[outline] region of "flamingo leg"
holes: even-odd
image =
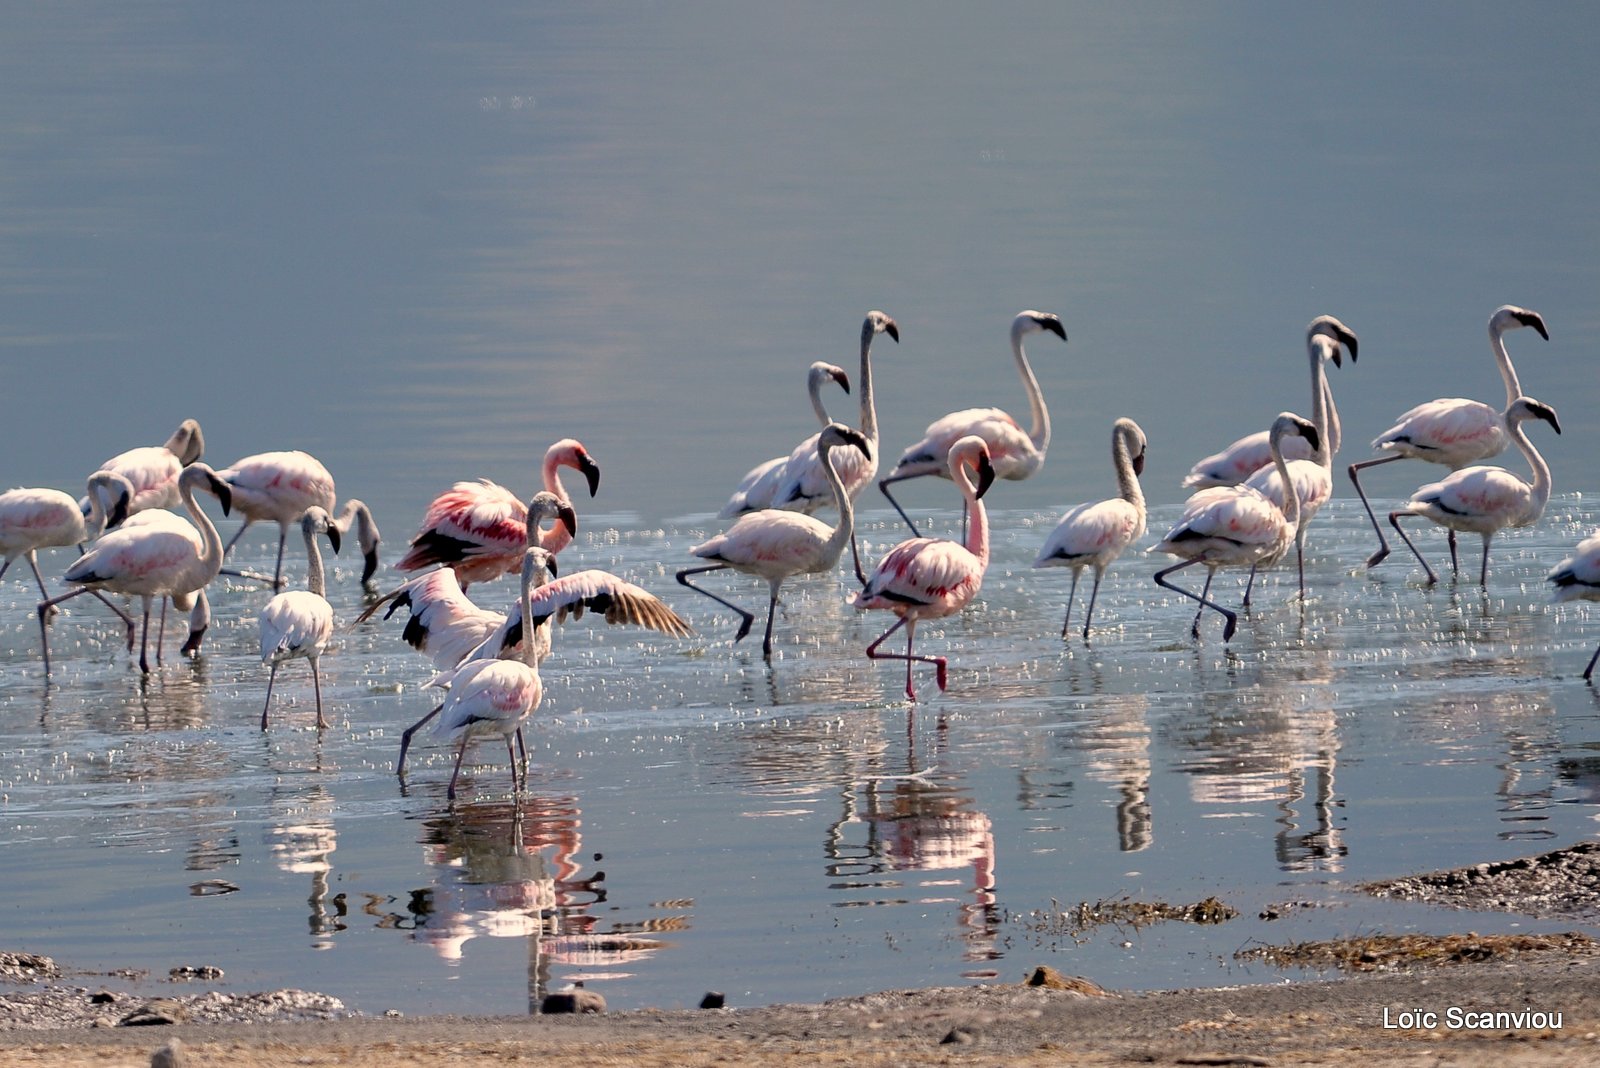
[[[13,558],[8,558],[2,563],[0,563],[0,578],[2,578],[11,565]],[[49,594],[45,593],[46,598],[47,600]]]
[[[229,541],[224,548],[223,555],[225,559],[228,556],[235,545],[243,536],[253,522],[252,518],[246,517],[239,529]]]
[[[148,646],[148,633],[150,618],[150,596],[144,596],[143,622],[141,631],[140,654],[140,663],[141,671],[145,674],[149,674],[150,670],[147,656]],[[159,639],[157,649],[159,655]]]
[[[396,769],[396,774],[403,777],[406,755],[415,732],[435,717],[442,710],[443,704],[441,703],[403,732],[401,748]]]
[[[49,677],[50,669],[47,622],[58,604],[85,593],[96,592],[82,587],[56,597],[40,602],[37,608],[41,631],[42,652],[45,675]]]
[[[1207,598],[1211,576],[1208,571],[1207,581],[1203,592],[1198,595],[1167,580],[1167,576],[1201,561],[1197,559],[1184,561],[1156,573],[1154,579],[1157,584],[1198,602],[1202,608],[1210,607],[1222,615],[1226,621],[1222,638],[1226,643],[1234,635],[1237,624],[1236,614]],[[1191,633],[1198,638],[1198,613],[1196,623]]]
[[[1066,639],[1070,631],[1070,618],[1075,597],[1076,590],[1081,572],[1077,567],[1072,570],[1072,578],[1069,590],[1069,596],[1065,612],[1061,636]]]
[[[36,553],[32,550],[28,550],[26,556],[40,589],[42,599],[49,599],[49,593],[36,559]],[[0,577],[3,577],[5,568],[10,565],[9,559],[4,566],[0,566]]]
[[[521,784],[519,779],[515,748],[515,741],[514,734],[507,734],[505,738],[508,754],[508,759],[513,781],[513,793],[515,797],[521,795]]]
[[[1489,557],[1490,544],[1493,534],[1483,534],[1483,545],[1482,560],[1480,574],[1480,585],[1487,586],[1487,573]]]
[[[880,491],[891,503],[911,531],[913,538],[921,536],[908,514],[890,492],[888,487],[893,483],[920,476],[926,472],[916,472],[902,475],[894,475],[880,480],[878,484]]]
[[[1083,638],[1086,643],[1089,639],[1092,616],[1097,598],[1098,591],[1104,572],[1103,568],[1096,567],[1089,603],[1087,608],[1083,630]]]
[[[1247,583],[1241,603],[1241,608],[1249,608],[1251,595],[1253,590],[1253,583],[1257,573],[1258,568],[1256,564],[1252,564],[1247,581]]]
[[[327,729],[329,725],[324,717],[322,698],[320,687],[320,677],[318,657],[310,657],[310,664],[312,672],[317,716],[317,725],[319,730]]]
[[[1592,656],[1585,669],[1582,676],[1585,681],[1590,681],[1597,662],[1600,661],[1600,646],[1597,647],[1593,656]]]
[[[775,610],[778,600],[779,585],[781,580],[775,580],[770,583],[770,592],[767,619],[763,643],[763,657],[770,662],[772,651],[772,638]]]
[[[162,598],[161,603],[161,609],[159,618],[157,640],[155,650],[155,661],[158,666],[162,664],[162,647],[164,643],[164,630],[167,611],[171,598]]]
[[[266,696],[261,718],[261,728],[264,732],[268,726],[268,716],[275,679],[280,663],[275,661],[271,665],[269,671],[269,679]]]
[[[897,659],[906,661],[906,695],[912,702],[917,700],[913,685],[912,669],[916,661],[935,665],[937,683],[940,690],[945,690],[947,685],[947,661],[944,657],[915,655],[913,650],[915,618],[902,617],[866,648],[867,657],[874,659]],[[904,625],[907,629],[907,644],[905,653],[889,653],[877,651],[882,643]]]
[[[470,739],[470,732],[463,732],[463,734],[454,765],[453,773],[447,789],[447,799],[454,802],[456,795],[456,787],[466,749]]]
[[[1367,567],[1374,567],[1388,556],[1391,550],[1386,540],[1380,524],[1359,482],[1358,472],[1363,469],[1396,461],[1405,458],[1397,454],[1348,465],[1348,474],[1359,496],[1379,541],[1379,548],[1366,562]]]
[[[1447,542],[1450,550],[1452,567],[1453,572],[1459,576],[1458,549],[1456,531],[1452,528],[1448,528],[1448,535]]]
[[[850,542],[855,574],[859,585],[865,586],[867,578],[862,566],[855,533],[853,529]]]
[[[126,629],[126,649],[130,653],[133,648],[136,625],[131,615],[120,608],[99,591],[91,589],[86,591],[100,601],[124,622]]]
[[[281,590],[284,585],[281,575],[288,529],[287,524],[280,523],[280,535],[274,574],[272,582],[273,590]]]
[[[689,582],[687,576],[701,574],[725,569],[729,566],[725,564],[714,564],[703,567],[684,569],[676,572],[676,578],[679,583],[714,600],[738,614],[742,622],[733,640],[736,643],[748,635],[754,620],[754,615],[729,601]],[[770,614],[768,632],[770,636]],[[766,651],[770,654],[770,645]]]
[[[520,764],[524,789],[525,790],[528,773],[528,755],[521,725],[516,730],[516,741],[520,756]]]
[[[1428,577],[1428,581],[1430,585],[1437,582],[1437,577],[1410,539],[1404,532],[1399,523],[1399,518],[1404,515],[1410,515],[1414,513],[1396,511],[1389,514],[1390,523],[1420,563]]]

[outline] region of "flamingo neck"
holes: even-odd
[[[878,444],[878,429],[870,359],[871,350],[877,331],[872,319],[868,318],[863,325],[860,347],[859,382],[860,398],[860,413],[859,430],[876,451]]]
[[[1312,382],[1312,423],[1316,427],[1319,437],[1318,448],[1311,453],[1313,461],[1327,469],[1331,470],[1334,451],[1329,432],[1331,401],[1331,392],[1327,377],[1323,355],[1324,345],[1319,338],[1314,337],[1308,345],[1310,357]]]
[[[378,544],[378,535],[375,521],[369,508],[361,501],[356,498],[347,501],[335,523],[342,536],[347,534],[354,525],[358,534],[358,540],[363,552],[369,552]]]
[[[1039,384],[1024,351],[1022,330],[1014,326],[1011,339],[1013,353],[1024,388],[1028,396],[1031,415],[1030,439],[1036,451],[1041,454],[1047,450],[1051,436],[1051,426],[1048,410]]]
[[[825,407],[821,394],[821,389],[824,382],[829,379],[827,375],[818,374],[808,377],[808,390],[813,411],[820,425],[825,427],[831,422],[831,418]]]
[[[1510,438],[1532,468],[1531,499],[1527,520],[1530,521],[1542,514],[1552,492],[1552,479],[1549,465],[1526,435],[1522,420],[1511,420],[1509,426]]]
[[[1130,445],[1125,435],[1120,430],[1113,435],[1113,460],[1119,488],[1119,496],[1143,513],[1145,504],[1142,488],[1134,469]]]
[[[819,455],[825,476],[831,489],[840,514],[839,521],[824,545],[829,559],[836,561],[853,534],[853,502],[833,461],[832,454],[834,445],[819,445]]]
[[[325,596],[325,573],[320,550],[316,542],[315,530],[305,529],[304,534],[308,560],[307,589],[312,593],[319,596]]]
[[[203,549],[198,562],[203,571],[208,574],[207,582],[219,572],[222,563],[223,549],[218,532],[209,517],[196,501],[194,490],[194,479],[180,476],[179,483],[180,499],[201,536]]]
[[[1301,510],[1299,496],[1290,475],[1282,450],[1282,434],[1274,432],[1270,440],[1272,457],[1283,489],[1283,500],[1282,513],[1288,525],[1298,531]]]
[[[976,486],[967,472],[965,464],[960,464],[955,474],[955,479],[967,503],[968,517],[968,530],[964,546],[978,561],[981,569],[986,569],[989,561],[989,529],[985,505],[978,496]]]
[[[1506,407],[1510,407],[1522,394],[1518,377],[1505,344],[1504,337],[1505,328],[1497,318],[1491,320],[1489,331],[1491,345],[1506,391]]]
[[[532,556],[525,556],[520,583],[518,607],[521,613],[523,632],[521,648],[523,662],[530,668],[537,670],[539,662],[535,628],[532,624],[532,601],[534,590],[544,586],[547,574],[545,563]]]

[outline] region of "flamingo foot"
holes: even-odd
[[[936,670],[936,679],[939,690],[942,692],[947,689],[947,661],[943,658],[939,658],[935,660]]]
[[[1225,643],[1231,640],[1235,633],[1237,628],[1237,616],[1232,613],[1225,613],[1226,622],[1223,632],[1223,639]]]
[[[1370,568],[1375,567],[1390,555],[1390,549],[1386,544],[1370,556],[1366,562],[1365,567]]]
[[[733,643],[737,643],[746,637],[750,632],[752,628],[754,616],[747,614],[742,617],[740,626],[733,639]]]

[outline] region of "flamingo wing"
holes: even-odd
[[[401,570],[416,570],[429,565],[469,562],[482,557],[509,557],[515,567],[527,542],[527,506],[506,488],[488,480],[459,482],[432,502],[406,556],[394,566]]]
[[[1585,539],[1576,546],[1573,555],[1562,561],[1548,573],[1547,578],[1555,587],[1554,600],[1561,601],[1580,599],[1600,599],[1600,532]]]
[[[1108,563],[1145,532],[1143,517],[1135,506],[1121,497],[1078,505],[1065,513],[1037,556],[1033,567],[1064,566],[1093,563],[1099,560]]]
[[[1428,515],[1444,525],[1467,531],[1491,532],[1507,525],[1522,525],[1532,505],[1532,488],[1520,478],[1503,468],[1491,466],[1474,466],[1455,471],[1445,479],[1421,487],[1413,493],[1408,505],[1412,509]]]
[[[263,608],[259,616],[262,662],[276,662],[295,657],[319,655],[333,634],[334,623],[332,606],[323,597],[305,590],[291,590],[274,596]]]
[[[455,667],[492,632],[505,621],[505,614],[484,609],[473,603],[462,589],[455,572],[447,568],[439,568],[412,579],[365,609],[357,619],[358,623],[368,620],[386,603],[385,620],[403,607],[410,612],[401,636],[408,644],[431,659],[438,670],[447,670]]]
[[[1397,423],[1372,441],[1373,449],[1444,463],[1459,464],[1496,455],[1504,449],[1509,440],[1505,432],[1502,413],[1481,402],[1460,398],[1440,398],[1417,406],[1402,415]]]

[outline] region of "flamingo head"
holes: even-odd
[[[1143,430],[1134,420],[1127,418],[1119,418],[1113,426],[1114,445],[1118,439],[1131,457],[1131,464],[1135,475],[1142,475],[1145,464],[1147,442]]]
[[[177,456],[181,466],[188,466],[201,458],[204,452],[204,440],[200,425],[195,419],[185,419],[173,433],[165,444],[165,448]]]
[[[308,538],[313,538],[318,534],[326,535],[335,553],[339,553],[341,549],[341,534],[339,528],[327,511],[318,505],[307,509],[301,518],[301,529]]]
[[[559,570],[555,554],[538,546],[529,546],[525,551],[523,565],[523,575],[528,581],[530,586],[534,588],[542,587],[549,578],[558,577]]]
[[[1286,436],[1297,435],[1305,439],[1314,452],[1320,448],[1320,436],[1315,425],[1308,420],[1289,412],[1282,412],[1274,421],[1270,430],[1270,440],[1273,444],[1275,454],[1282,438]]]
[[[1540,419],[1550,424],[1557,434],[1561,433],[1557,413],[1552,407],[1542,402],[1524,396],[1518,398],[1507,410],[1505,417],[1508,424],[1534,418]]]
[[[1342,365],[1340,351],[1340,345],[1349,350],[1352,365],[1357,361],[1358,347],[1358,337],[1338,319],[1330,315],[1321,315],[1311,321],[1308,327],[1308,343],[1313,343],[1316,337],[1326,337],[1332,341],[1331,351],[1327,354],[1338,368]]]
[[[846,394],[850,393],[849,379],[847,373],[840,367],[822,361],[818,361],[811,364],[808,373],[808,386],[814,393],[824,383],[830,381],[836,382]]]
[[[530,537],[535,536],[538,529],[548,520],[559,520],[571,536],[576,534],[577,523],[574,508],[549,491],[539,491],[528,503],[527,525]]]
[[[839,422],[833,422],[823,429],[819,435],[817,448],[819,452],[843,445],[851,445],[857,448],[864,456],[871,457],[871,446],[867,438],[857,431]]]
[[[1058,315],[1030,310],[1025,310],[1017,315],[1013,322],[1012,329],[1013,340],[1019,340],[1023,336],[1030,333],[1045,331],[1054,333],[1064,341],[1067,341],[1067,335],[1063,324]]]
[[[963,468],[970,467],[976,472],[974,499],[981,499],[992,484],[996,476],[990,457],[987,441],[976,435],[969,435],[960,439],[952,445],[947,457],[952,479],[960,485],[965,477]]]
[[[180,479],[180,486],[186,483],[192,488],[201,488],[217,497],[224,516],[230,515],[232,506],[232,489],[227,483],[220,479],[211,467],[199,461],[195,461],[184,469]]]
[[[1491,317],[1489,325],[1491,334],[1496,336],[1508,330],[1523,327],[1530,327],[1536,330],[1544,340],[1549,340],[1548,330],[1542,316],[1535,311],[1511,305],[1503,305]]]
[[[870,344],[871,339],[878,333],[887,333],[897,344],[900,339],[897,322],[881,311],[873,310],[868,313],[863,325],[862,336],[863,344]]]
[[[550,446],[545,455],[544,468],[548,476],[558,466],[565,466],[580,472],[586,480],[592,498],[597,492],[600,480],[600,469],[581,443],[574,439],[569,438],[558,441]]]

